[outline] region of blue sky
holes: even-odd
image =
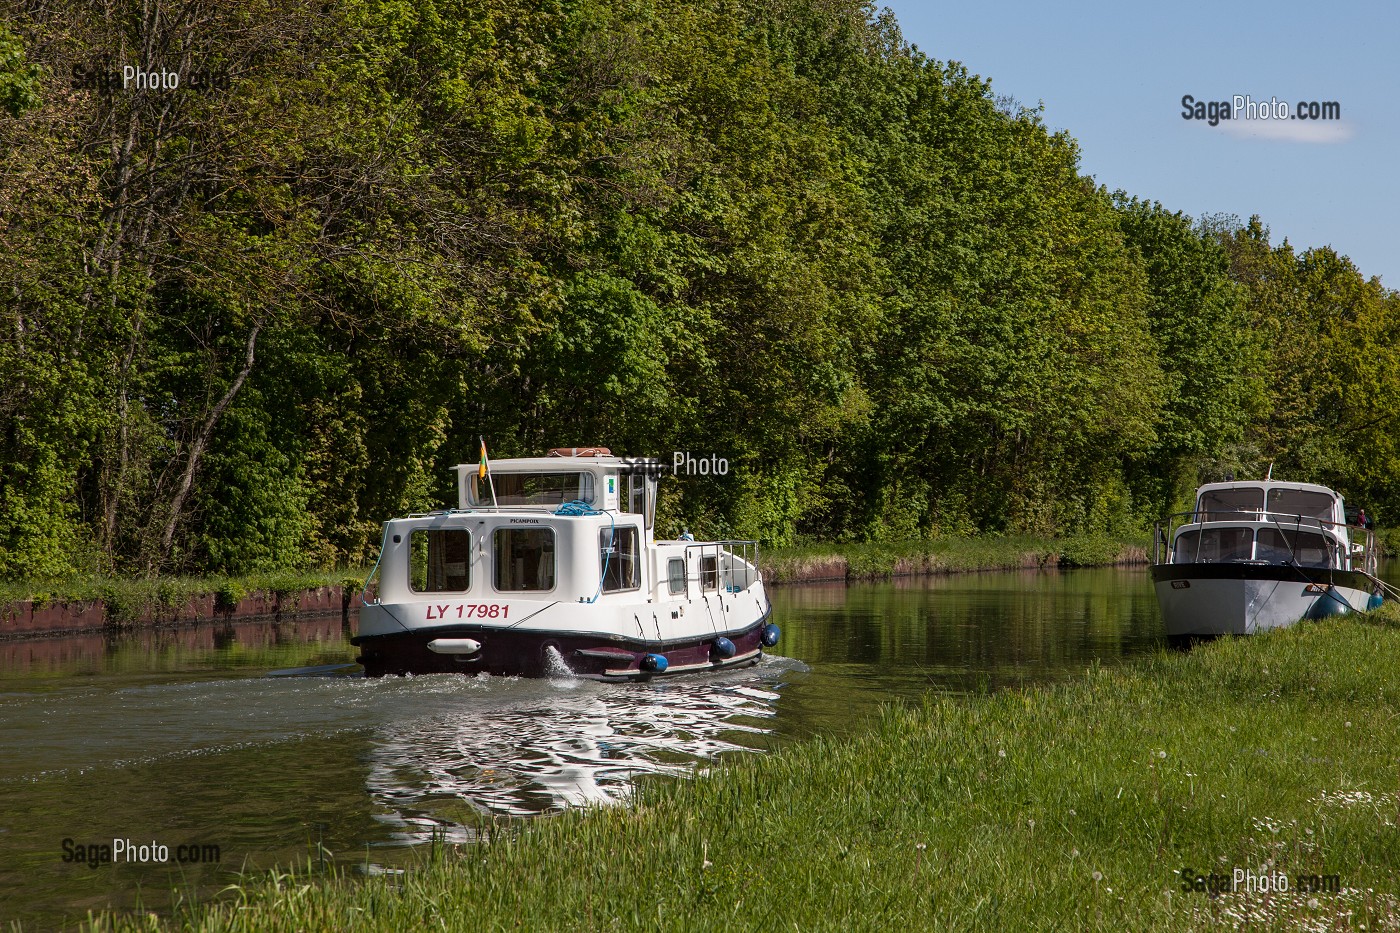
[[[1081,170],[1103,184],[1196,216],[1218,213],[1261,216],[1276,243],[1286,238],[1299,249],[1326,244],[1349,256],[1366,276],[1380,276],[1389,288],[1400,284],[1400,3],[1188,2],[1145,4],[1094,2],[1022,3],[999,0],[958,4],[917,0],[875,0],[895,12],[906,39],[934,59],[960,61],[972,72],[992,79],[994,94],[1009,95],[1032,107],[1043,101],[1046,124],[1074,135],[1081,145]],[[1341,106],[1341,122],[1223,121],[1215,127],[1181,117],[1184,94],[1209,102],[1246,94],[1255,101],[1337,101]]]

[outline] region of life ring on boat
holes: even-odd
[[[611,450],[606,447],[574,447],[572,448],[556,448],[550,449],[547,456],[552,457],[602,457],[611,456]]]

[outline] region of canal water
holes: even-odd
[[[0,918],[48,928],[105,907],[165,910],[181,890],[207,895],[237,880],[239,873],[310,861],[370,873],[394,871],[434,837],[466,843],[483,817],[524,818],[573,805],[625,802],[636,781],[652,774],[689,774],[730,756],[761,753],[802,737],[861,731],[885,704],[914,700],[927,691],[976,691],[1074,676],[1092,662],[1119,663],[1161,645],[1160,621],[1144,569],[974,574],[879,584],[786,587],[770,593],[783,638],[774,656],[748,670],[630,685],[482,677],[362,678],[339,618],[185,628],[110,638],[99,635],[0,643]]]

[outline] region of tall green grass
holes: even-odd
[[[172,921],[106,916],[93,929],[304,930],[926,930],[1188,930],[1216,926],[1256,929],[1393,929],[1400,925],[1400,757],[1400,629],[1395,612],[1375,617],[1304,624],[1283,632],[1210,644],[1185,655],[1164,652],[1127,669],[1088,668],[1080,678],[1058,685],[968,697],[931,695],[919,706],[890,709],[863,738],[814,739],[772,755],[738,760],[696,779],[644,783],[633,806],[570,812],[529,822],[480,825],[481,843],[438,850],[402,877],[361,879],[303,871],[245,880],[208,905],[182,907]],[[1208,893],[1183,890],[1180,873],[1232,875],[1234,868],[1266,874],[1337,876],[1339,893]]]

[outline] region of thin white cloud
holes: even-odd
[[[1239,138],[1318,144],[1334,144],[1347,142],[1355,136],[1355,127],[1351,122],[1284,119],[1259,120],[1232,119],[1221,121],[1218,127],[1230,135]]]

